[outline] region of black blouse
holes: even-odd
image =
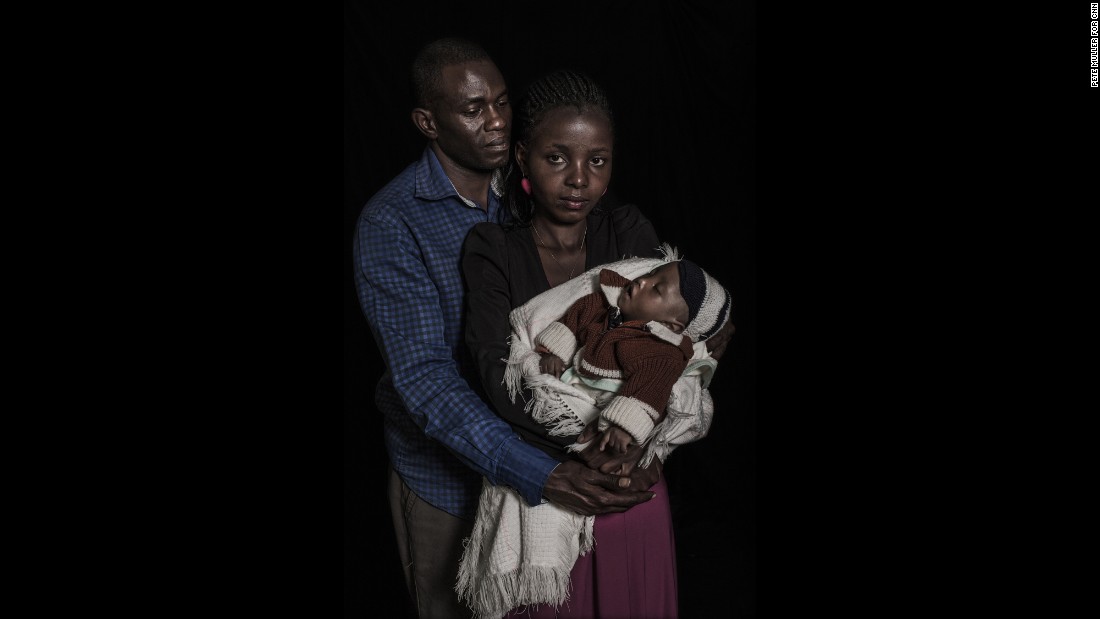
[[[531,419],[524,409],[525,400],[521,398],[512,403],[503,384],[505,361],[509,354],[510,311],[550,288],[529,226],[508,230],[496,223],[479,223],[472,228],[465,241],[462,265],[466,285],[465,340],[477,366],[482,385],[473,386],[524,439],[560,461],[569,459],[564,447],[574,442],[574,437],[549,436],[545,427]],[[629,257],[659,257],[659,240],[651,223],[632,203],[604,212],[593,211],[588,217],[585,270]],[[530,393],[524,390],[524,398],[530,399]]]

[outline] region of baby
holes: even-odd
[[[693,343],[703,341],[720,330],[730,318],[731,296],[717,281],[692,262],[682,259],[661,265],[650,272],[631,281],[608,269],[600,271],[600,289],[577,300],[559,320],[547,326],[535,339],[541,358],[540,371],[559,377],[577,356],[575,371],[588,378],[621,379],[623,386],[599,413],[600,451],[609,446],[624,454],[630,445],[644,443],[656,425],[663,419],[672,388],[694,354]]]

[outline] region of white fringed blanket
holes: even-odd
[[[494,486],[484,479],[473,533],[466,543],[455,589],[480,618],[496,618],[519,606],[542,603],[558,606],[568,599],[570,590],[569,574],[576,559],[593,548],[593,517],[584,517],[544,501],[538,506],[531,508],[519,494],[506,486]],[[589,380],[568,369],[561,379],[539,372],[539,355],[534,349],[534,338],[550,323],[560,318],[575,300],[598,289],[600,269],[609,268],[631,280],[676,257],[675,250],[663,247],[665,258],[632,258],[597,267],[532,299],[510,313],[512,333],[505,385],[513,400],[525,384],[533,392],[526,408],[533,418],[551,428],[552,435],[578,435],[587,423],[597,418],[599,409],[619,388],[621,380]],[[707,388],[717,362],[708,355],[704,343],[697,343],[694,356],[672,390],[665,419],[650,432],[640,466],[647,465],[655,455],[663,461],[676,446],[703,438],[709,429],[714,407]],[[570,449],[584,448],[575,444]]]

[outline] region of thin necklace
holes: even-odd
[[[559,268],[564,272],[565,268],[556,257],[555,255],[545,243],[542,238],[535,225],[533,223],[531,226],[537,236],[539,243],[549,254],[555,263],[558,264]],[[587,223],[582,237],[582,241],[580,245],[580,250],[583,250],[587,233]],[[573,267],[569,272],[567,280],[572,279],[574,273],[577,265],[575,260]]]

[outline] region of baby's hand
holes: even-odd
[[[552,375],[559,378],[564,370],[564,361],[552,353],[546,352],[540,352],[540,370],[544,373]]]
[[[612,425],[603,431],[603,435],[600,440],[600,451],[604,451],[609,444],[614,451],[620,454],[626,453],[633,440],[631,435],[621,428]]]

